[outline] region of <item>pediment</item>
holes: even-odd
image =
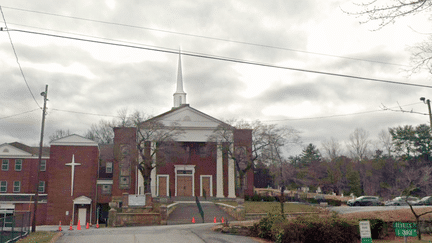
[[[0,145],[0,157],[7,158],[20,158],[33,157],[33,155],[32,154],[23,150],[17,148],[9,144],[5,143],[5,144]]]
[[[84,196],[80,196],[73,200],[74,202],[74,204],[91,204],[91,200],[92,201],[89,197]]]
[[[55,140],[51,142],[51,145],[54,146],[58,145],[67,146],[98,146],[98,143],[94,141],[75,134]]]
[[[180,127],[191,128],[214,129],[221,124],[225,123],[221,121],[208,115],[189,106],[185,106],[178,108],[171,111],[163,114],[156,118],[163,123],[168,126],[172,124],[173,122],[177,123]]]

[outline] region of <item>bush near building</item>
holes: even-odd
[[[298,242],[335,243],[349,243],[356,242],[360,238],[358,230],[358,223],[359,222],[340,218],[336,215],[329,217],[307,216],[303,216],[288,220],[279,215],[269,216],[262,219],[251,227],[251,235],[277,242]]]

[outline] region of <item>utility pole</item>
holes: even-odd
[[[428,105],[429,116],[430,120],[430,127],[432,131],[432,117],[431,108],[430,101],[428,98],[426,101],[425,97],[422,97],[419,99]]]
[[[45,92],[40,93],[42,94],[40,95],[44,97],[44,102],[42,118],[42,122],[40,139],[39,156],[38,163],[36,180],[35,185],[34,209],[33,214],[32,227],[31,232],[35,232],[36,228],[36,223],[37,209],[39,198],[39,187],[40,169],[42,157],[43,146],[44,126],[45,124],[46,106],[48,90],[48,85],[46,85]]]

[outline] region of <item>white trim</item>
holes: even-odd
[[[91,204],[92,200],[89,198],[85,196],[82,196],[78,197],[73,200],[74,204]]]
[[[112,185],[113,184],[113,180],[97,180],[97,185]]]
[[[175,167],[175,196],[179,195],[177,194],[177,180],[178,176],[190,176],[192,177],[192,196],[195,196],[195,182],[194,178],[195,174],[195,165],[174,165]],[[189,174],[185,175],[184,174],[178,175],[177,172],[179,170],[192,170],[192,174],[190,175]]]
[[[218,142],[216,146],[217,154],[217,170],[216,179],[217,185],[216,183],[217,188],[217,192],[216,197],[219,198],[224,198],[223,171],[223,155],[220,146],[222,146],[222,143]]]
[[[156,197],[156,190],[157,192],[156,183],[156,169],[157,153],[155,153],[153,158],[152,159],[152,164],[153,168],[151,171],[151,178],[150,187],[151,193],[153,197]],[[156,149],[156,142],[151,142],[151,149],[150,154],[154,154],[153,153]],[[144,193],[149,193],[147,192],[146,192]],[[144,189],[145,191],[145,188]]]
[[[156,193],[157,191],[157,196],[161,196],[158,194],[160,194],[159,189],[160,177],[166,177],[166,195],[162,195],[165,196],[169,196],[169,175],[167,174],[159,174],[161,175],[157,175],[157,188]]]
[[[210,195],[206,195],[212,197],[213,197],[213,190],[212,175],[200,175],[200,196],[202,197],[204,196],[203,189],[203,178],[206,177],[210,178]]]
[[[235,174],[234,161],[233,159],[229,157],[228,160],[228,198],[236,198],[235,191]],[[232,144],[230,150],[233,151],[234,149]]]

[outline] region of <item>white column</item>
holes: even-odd
[[[224,197],[223,192],[223,163],[222,150],[218,147],[223,145],[220,143],[218,143],[216,148],[217,150],[217,172],[216,176],[217,184],[217,190],[216,197],[221,198],[223,198]]]
[[[233,159],[229,157],[228,160],[228,197],[231,198],[236,198],[235,191],[235,172],[234,161]],[[233,151],[234,148],[232,144],[230,150]]]
[[[151,172],[151,192],[153,197],[156,197],[156,168],[153,168]],[[150,153],[153,153],[156,148],[154,147],[156,146],[154,142],[151,142],[151,149]],[[152,158],[153,164],[152,162],[153,167],[156,163],[156,155],[155,153],[154,158]]]
[[[137,182],[136,189],[137,187],[136,194],[138,194],[144,195],[144,179],[141,173],[138,169],[139,168],[136,168],[137,172]],[[138,162],[141,163],[143,161],[141,156],[139,154],[138,158]]]

